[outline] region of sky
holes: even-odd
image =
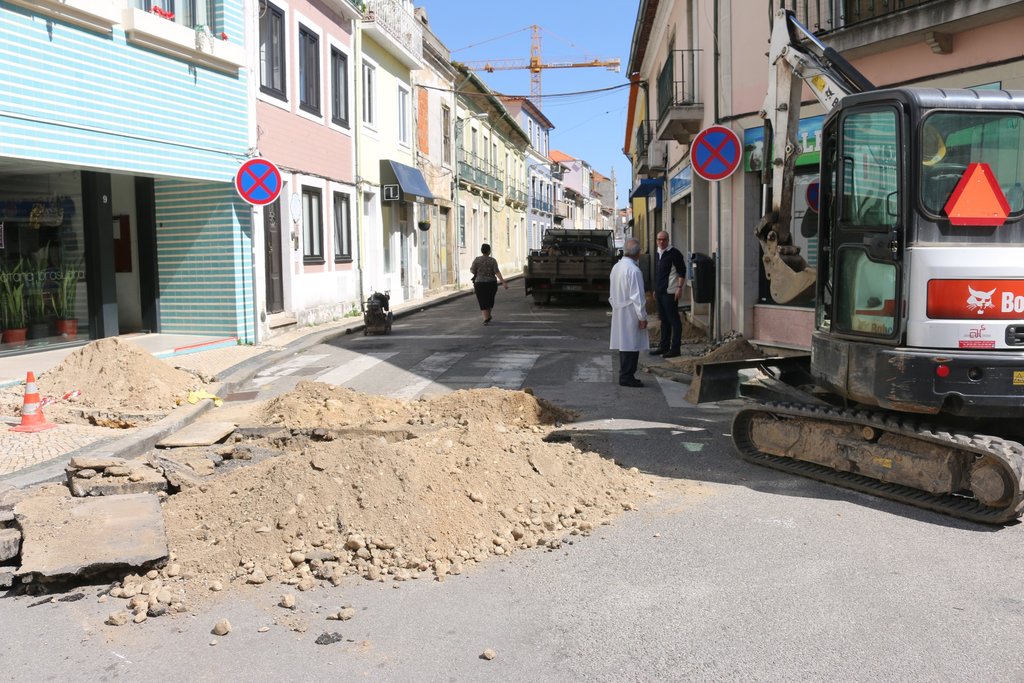
[[[454,61],[513,59],[528,63],[531,49],[531,25],[540,25],[541,59],[543,63],[621,59],[618,73],[601,67],[547,69],[542,70],[542,112],[554,125],[550,138],[550,147],[586,161],[601,174],[610,177],[614,168],[618,192],[616,209],[626,206],[631,182],[629,161],[622,152],[628,99],[628,87],[606,92],[547,99],[548,95],[586,91],[622,85],[628,82],[626,72],[638,4],[637,0],[521,0],[468,2],[464,0],[415,0],[415,5],[425,7],[432,31],[451,50]],[[531,75],[527,68],[489,73],[478,70],[478,75],[494,91],[501,94],[529,96]]]

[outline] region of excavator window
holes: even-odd
[[[843,121],[841,223],[848,227],[861,228],[888,228],[896,225],[898,202],[893,199],[898,196],[898,143],[896,111],[888,110],[859,112],[850,115]]]
[[[892,335],[895,327],[897,309],[896,300],[896,282],[897,268],[895,264],[871,260],[866,251],[860,248],[851,246],[840,249],[838,254],[839,278],[837,295],[835,325],[842,331],[888,337]]]
[[[1010,213],[1020,216],[1024,209],[1024,118],[1019,113],[1005,112],[938,111],[926,116],[921,127],[919,151],[920,158],[921,200],[927,213],[944,218],[946,204],[970,163],[988,163],[1010,206]]]

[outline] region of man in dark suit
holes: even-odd
[[[679,357],[680,353],[682,324],[678,309],[678,305],[682,292],[686,271],[685,259],[680,251],[670,245],[668,232],[662,231],[657,234],[657,253],[654,283],[654,294],[661,323],[661,335],[659,347],[651,351],[652,355],[661,355],[665,358]]]

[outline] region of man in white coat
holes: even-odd
[[[640,244],[634,237],[624,241],[623,256],[611,271],[609,300],[612,310],[610,349],[619,351],[620,368],[619,385],[629,387],[642,387],[644,383],[635,377],[638,365],[639,351],[649,349],[649,340],[647,332],[647,317],[643,278],[637,263],[640,253]]]

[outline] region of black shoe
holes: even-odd
[[[635,378],[633,379],[619,382],[620,386],[631,387],[642,387],[644,386],[643,382]]]
[[[662,356],[664,358],[670,358],[679,357],[681,354],[679,350],[671,350],[663,353]]]
[[[655,349],[649,350],[649,354],[652,355],[661,355],[661,354],[665,353],[665,350],[661,348],[657,348]]]

